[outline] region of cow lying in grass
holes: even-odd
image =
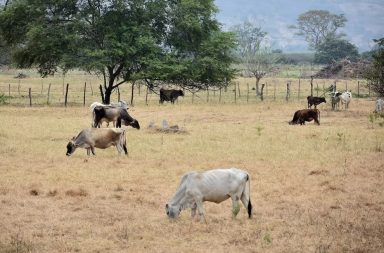
[[[305,125],[305,121],[309,122],[313,120],[314,120],[317,125],[320,125],[319,118],[320,120],[320,111],[317,109],[304,109],[296,111],[293,117],[292,121],[289,122],[290,125],[298,124],[303,125]]]
[[[127,156],[128,154],[126,143],[125,130],[120,128],[88,128],[83,130],[79,133],[77,137],[73,137],[71,141],[67,145],[67,150],[66,155],[71,156],[78,147],[87,149],[87,155],[90,155],[91,151],[94,156],[95,154],[95,148],[105,149],[111,146],[116,146],[117,150],[119,154],[124,151]]]
[[[166,205],[166,213],[169,218],[177,218],[183,209],[191,208],[191,214],[193,218],[197,211],[201,219],[205,219],[205,214],[203,206],[204,201],[219,203],[229,198],[232,198],[232,213],[235,218],[240,209],[239,202],[240,199],[247,211],[250,219],[252,215],[252,206],[250,198],[250,178],[247,172],[234,168],[229,169],[220,169],[210,170],[202,173],[196,172],[187,172],[182,178],[179,186],[175,195]]]

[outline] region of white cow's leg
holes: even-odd
[[[236,196],[231,196],[232,200],[232,207],[233,205],[232,213],[234,218],[236,217],[240,210],[239,199],[240,199],[238,195],[234,195]]]
[[[204,207],[203,209],[203,204],[201,200],[197,201],[196,202],[197,209],[200,219],[201,222],[203,219],[206,224],[205,214]]]
[[[198,204],[194,203],[191,209],[191,216],[192,218],[195,217],[196,213],[197,205]]]
[[[93,155],[95,155],[95,149],[92,145],[90,148]]]

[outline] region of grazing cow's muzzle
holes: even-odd
[[[166,204],[165,209],[166,209],[166,213],[169,218],[174,219],[178,217],[181,211],[181,208],[178,208],[171,205],[170,207],[168,204]]]
[[[74,151],[75,148],[73,143],[71,142],[68,143],[66,148],[67,148],[66,156],[71,156],[71,155]]]
[[[133,121],[129,123],[131,124],[128,124],[134,128],[138,129],[139,131],[140,127],[139,122],[136,120]]]

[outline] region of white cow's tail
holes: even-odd
[[[121,136],[121,140],[120,140],[122,144],[125,154],[128,155],[128,153],[126,143],[126,132],[124,129],[123,132]]]
[[[252,218],[252,206],[250,196],[250,178],[248,174],[247,175],[245,188],[242,195],[242,201],[244,205],[247,209],[248,214],[249,218]]]
[[[102,105],[101,103],[97,102],[93,102],[90,106],[90,110],[92,114],[92,127],[98,127],[95,124],[95,119],[96,117],[95,112],[94,110],[96,106]]]

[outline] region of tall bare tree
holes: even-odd
[[[237,45],[237,53],[240,60],[245,66],[247,72],[253,76],[256,80],[256,95],[259,96],[261,95],[260,87],[259,85],[260,81],[266,74],[272,70],[276,57],[274,57],[270,49],[265,42],[267,33],[263,31],[261,27],[258,27],[246,20],[243,24],[237,25],[232,28],[232,31],[236,34],[238,42]]]

